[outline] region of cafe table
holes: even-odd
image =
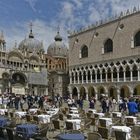
[[[16,133],[22,135],[25,139],[29,139],[30,138],[37,133],[38,129],[38,126],[34,124],[19,124],[21,125],[17,125],[16,129]]]
[[[126,133],[126,140],[129,140],[131,137],[131,128],[126,126],[112,126],[111,130],[112,132],[115,131],[121,131]]]
[[[58,135],[58,140],[85,140],[85,138],[83,134],[74,134],[70,133],[72,134],[62,134]]]

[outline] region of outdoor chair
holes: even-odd
[[[73,127],[73,123],[71,122],[66,121],[65,124],[66,122],[66,130],[73,130],[74,128]]]
[[[107,128],[103,127],[99,126],[101,127],[98,127],[98,132],[102,137],[104,139],[108,139],[106,140],[110,139],[109,132],[109,130]]]
[[[91,132],[93,133],[88,133],[88,135],[87,140],[102,140],[102,137],[99,133],[95,132]]]
[[[115,136],[116,140],[126,140],[126,132],[118,131],[113,131],[115,132]]]
[[[134,125],[136,126],[133,126],[132,130],[132,134],[136,140],[139,139],[140,140],[140,126],[138,125]]]
[[[100,119],[99,118],[99,123],[101,127],[106,127],[106,120]]]
[[[38,116],[34,115],[33,117],[33,121],[37,124],[39,124],[39,120]]]
[[[71,115],[67,115],[67,119],[71,119],[73,117]]]
[[[127,118],[125,119],[126,125],[127,126],[134,126],[135,124],[133,118]]]
[[[6,128],[6,129],[8,140],[26,140],[22,137],[20,137],[17,135],[16,134],[14,129],[7,127]]]

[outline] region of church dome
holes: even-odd
[[[54,39],[55,41],[51,44],[49,46],[47,50],[47,54],[52,56],[55,57],[66,57],[68,53],[68,50],[66,46],[62,41],[62,37],[60,36],[59,32],[58,32]]]
[[[26,50],[27,51],[31,53],[35,52],[38,53],[42,51],[44,51],[42,43],[38,40],[34,38],[34,36],[32,32],[32,31],[31,29],[29,36],[29,38],[27,38],[20,42],[19,46],[19,50],[24,51]]]

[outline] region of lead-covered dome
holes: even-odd
[[[19,50],[24,51],[26,50],[27,51],[31,53],[35,52],[38,53],[44,51],[42,42],[38,41],[40,40],[35,39],[33,35],[32,31],[31,29],[29,36],[29,38],[27,38],[20,42],[19,46]]]
[[[56,41],[49,45],[49,46],[47,50],[47,54],[52,56],[55,57],[66,57],[68,53],[68,50],[66,46],[62,41],[62,37],[60,36],[59,32],[58,32],[54,39]]]

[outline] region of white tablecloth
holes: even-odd
[[[81,121],[80,119],[73,119],[69,120],[69,119],[65,121],[70,122],[72,122],[75,130],[79,130],[80,129],[80,125]]]
[[[22,117],[26,115],[27,113],[28,112],[18,111],[14,113],[16,114],[15,115],[21,118]]]
[[[72,118],[79,118],[81,116],[78,114],[68,114],[72,116]]]
[[[137,117],[131,116],[125,116],[125,119],[130,118],[132,118],[135,124],[137,124]]]
[[[96,113],[98,111],[94,109],[89,109],[89,111],[93,111],[91,112]]]
[[[0,109],[0,115],[5,115],[5,112],[8,112],[8,109]]]
[[[78,113],[78,110],[70,110],[71,113]]]
[[[99,116],[100,119],[102,117],[106,114],[103,113],[93,113]]]
[[[78,110],[78,108],[74,107],[70,107],[70,110]]]
[[[122,115],[122,113],[120,112],[112,112],[112,114],[116,114],[118,116],[116,117],[121,117]]]
[[[101,118],[99,119],[106,120],[106,126],[108,126],[112,125],[112,118]]]
[[[52,109],[48,111],[47,110],[47,114],[50,114],[48,115],[52,116],[58,113],[59,109],[60,108],[54,108]]]
[[[36,113],[38,109],[36,108],[32,108],[28,110],[30,111],[28,112],[35,114]]]
[[[129,140],[131,137],[131,128],[126,126],[112,126],[112,131],[116,130],[119,131],[126,132],[126,140]]]
[[[42,114],[43,115],[38,115],[39,121],[43,122],[44,123],[50,122],[51,115],[50,117],[50,115],[46,115]]]

